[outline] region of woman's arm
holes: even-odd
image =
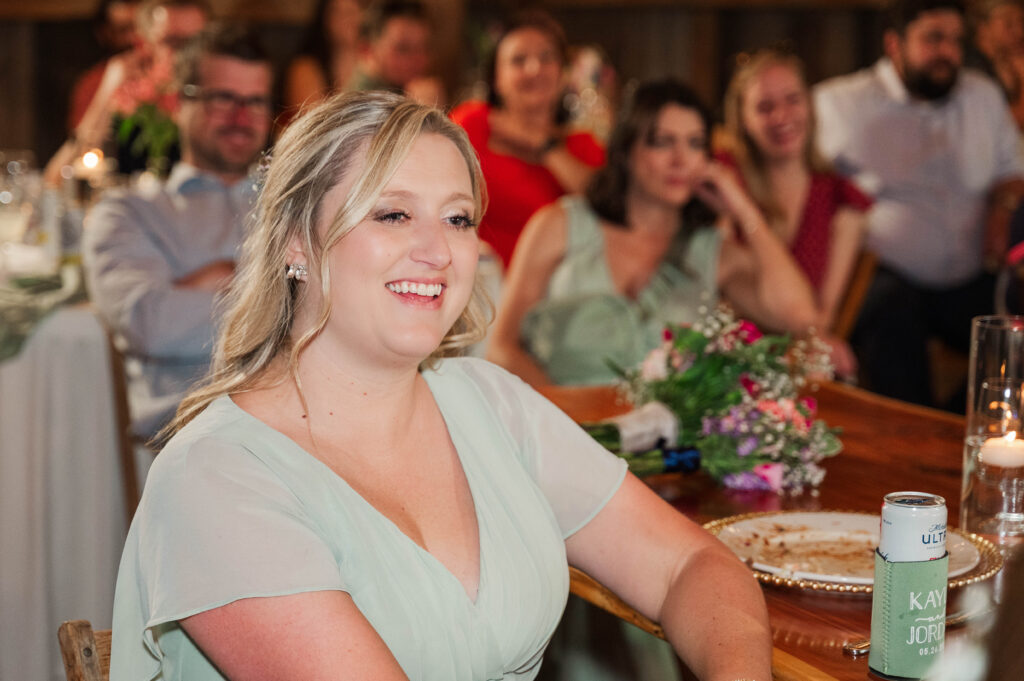
[[[748,196],[729,169],[717,162],[711,162],[707,169],[704,183],[695,189],[696,194],[733,223],[743,235],[742,240],[730,229],[724,237],[718,265],[718,288],[740,311],[771,328],[799,334],[806,332],[815,325],[818,315],[814,294],[806,277],[776,234],[769,228],[760,211]]]
[[[553,124],[532,129],[523,129],[522,125],[512,116],[500,109],[494,109],[489,113],[490,137],[489,143],[497,152],[516,156],[527,162],[541,165],[548,169],[567,193],[582,193],[596,170],[592,167],[571,153],[565,143],[564,133]]]
[[[564,256],[567,245],[567,215],[558,203],[541,208],[526,225],[514,251],[504,282],[500,304],[488,345],[487,358],[518,376],[535,388],[551,384],[550,378],[524,348],[520,339],[522,322],[527,312],[545,296],[551,276]]]
[[[818,327],[823,330],[831,328],[843,297],[848,287],[852,273],[862,246],[866,228],[866,216],[864,212],[847,207],[841,207],[834,216],[831,226],[831,243],[825,277],[820,291]]]
[[[187,634],[222,673],[233,681],[291,680],[300,681],[332,681],[339,678],[391,681],[407,681],[407,677],[384,642],[359,610],[349,595],[340,591],[314,591],[285,596],[246,598],[183,619],[180,623]]]
[[[726,547],[662,500],[630,473],[620,488],[596,517],[566,541],[569,562],[594,577],[643,614],[661,624],[674,649],[700,679],[707,681],[734,681],[738,679],[770,681],[772,644],[766,606],[760,588],[750,572]]]
[[[573,155],[563,141],[540,155],[540,161],[552,174],[567,193],[576,194],[582,193],[586,188],[596,170]]]

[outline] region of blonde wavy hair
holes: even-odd
[[[728,149],[733,153],[749,192],[770,223],[776,223],[784,218],[782,209],[772,195],[767,177],[766,160],[749,134],[743,122],[744,98],[754,79],[770,67],[781,66],[791,69],[799,78],[806,93],[807,83],[803,62],[796,56],[779,48],[765,48],[750,54],[744,53],[737,57],[735,70],[726,92],[723,104]],[[816,117],[812,103],[809,99],[809,112],[807,138],[804,150],[804,162],[812,172],[828,172],[832,168],[817,149],[814,141],[816,132]]]
[[[180,404],[175,420],[156,438],[161,441],[176,433],[217,397],[272,385],[293,377],[302,396],[297,371],[299,356],[325,326],[331,314],[331,272],[326,254],[370,213],[383,190],[421,133],[440,134],[452,142],[464,158],[471,175],[475,222],[483,215],[486,190],[477,158],[464,131],[439,110],[412,102],[400,95],[383,92],[362,92],[337,95],[318,105],[289,126],[276,145],[251,220],[250,230],[242,247],[239,269],[221,304],[222,318],[209,375]],[[438,358],[454,355],[483,337],[494,309],[478,281],[474,286],[469,303],[437,349],[423,364],[430,367]],[[336,215],[325,217],[322,233],[317,229],[323,198],[364,155],[365,166]],[[292,339],[293,316],[307,286],[319,281],[321,305],[312,328]],[[288,248],[296,240],[302,245],[311,274],[309,284],[285,278]],[[271,372],[271,364],[284,353],[288,353],[288,372]]]

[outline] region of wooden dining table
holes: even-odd
[[[656,492],[693,520],[702,523],[739,514],[763,511],[805,510],[810,511],[839,510],[879,513],[884,495],[892,491],[913,490],[938,494],[946,499],[950,526],[956,526],[959,513],[964,421],[962,417],[877,396],[864,390],[837,383],[826,383],[811,394],[818,400],[818,415],[830,425],[841,428],[842,453],[823,462],[827,474],[819,489],[794,495],[724,489],[702,473],[656,475],[644,479]],[[866,655],[856,658],[843,653],[843,643],[870,636],[871,595],[862,594],[837,594],[794,587],[764,585],[774,642],[773,673],[777,680],[831,681],[861,681],[870,678]],[[612,386],[580,388],[552,387],[540,391],[578,422],[593,422],[631,409]],[[573,591],[608,609],[597,586],[586,585]],[[958,594],[950,593],[950,610],[957,607]],[[947,637],[962,635],[962,630],[949,630]]]

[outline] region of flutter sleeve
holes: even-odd
[[[346,589],[339,567],[341,556],[336,556],[298,498],[276,474],[243,446],[203,437],[190,444],[186,452],[162,452],[150,474],[145,497],[136,520],[137,553],[140,558],[137,578],[148,616],[145,627],[176,620],[247,597],[284,595],[315,590]]]
[[[615,494],[626,475],[627,463],[602,447],[565,414],[517,377],[496,366],[481,360],[461,360],[487,400],[494,408],[523,464],[544,495],[554,513],[563,537],[571,536],[593,518]]]

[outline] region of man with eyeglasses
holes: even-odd
[[[125,353],[133,432],[144,439],[153,436],[172,416],[183,393],[208,367],[214,334],[214,298],[233,278],[237,248],[242,241],[246,217],[254,198],[254,179],[248,174],[266,144],[271,122],[272,70],[266,54],[251,34],[235,26],[204,31],[183,49],[176,66],[176,79],[180,84],[180,103],[176,117],[181,143],[181,159],[163,185],[108,195],[88,214],[83,240],[83,253],[91,298],[115,336],[116,345]]]

